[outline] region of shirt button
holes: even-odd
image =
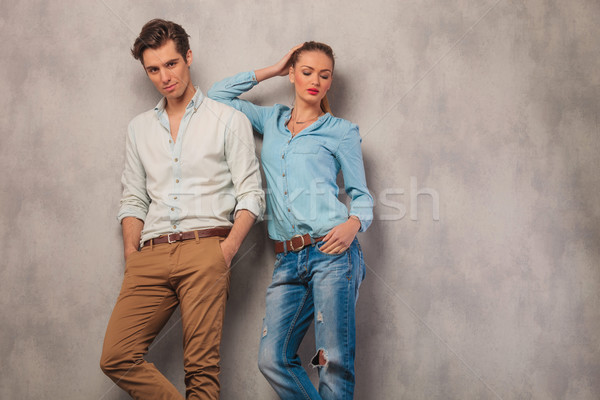
[[[286,192],[285,190],[284,195],[287,195],[287,191]]]
[[[282,159],[286,158],[285,157],[284,153],[283,155],[282,153]]]
[[[179,198],[176,196],[175,195],[174,200],[177,200]]]
[[[179,179],[176,179],[175,182],[178,183],[179,183]]]
[[[175,158],[174,161],[177,162],[178,162],[178,158]]]
[[[174,211],[174,208],[171,208],[171,211]]]
[[[287,210],[289,213],[291,211],[289,207]]]
[[[178,227],[175,225],[173,225],[173,229],[176,229]]]
[[[172,143],[172,140],[169,140],[169,143]]]
[[[282,176],[285,177],[285,173],[283,173]]]

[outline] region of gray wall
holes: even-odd
[[[294,44],[313,38],[331,44],[337,55],[337,69],[331,96],[334,113],[360,124],[369,186],[376,199],[375,220],[368,233],[360,235],[368,267],[358,306],[357,399],[598,399],[600,395],[600,208],[599,193],[600,5],[596,0],[567,1],[449,0],[346,2],[212,1],[77,2],[32,0],[0,2],[1,65],[0,234],[2,241],[0,268],[1,333],[0,340],[0,399],[127,399],[101,372],[98,365],[104,331],[119,289],[124,267],[119,225],[115,219],[119,197],[126,125],[133,116],[155,105],[159,97],[128,50],[144,21],[159,16],[180,22],[192,36],[194,82],[205,92],[216,79],[273,62]],[[275,399],[274,394],[255,366],[267,285],[274,258],[264,223],[253,229],[235,264],[223,345],[222,399]],[[183,390],[181,334],[176,313],[148,356]],[[265,104],[292,101],[291,87],[282,79],[261,84],[249,97]],[[301,348],[305,364],[313,351],[314,340],[308,337]]]

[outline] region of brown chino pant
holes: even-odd
[[[180,305],[183,334],[186,399],[219,399],[220,345],[226,300],[228,295],[230,272],[225,262],[219,243],[224,239],[217,237],[207,237],[177,242],[146,246],[139,252],[131,254],[127,259],[123,284],[107,328],[100,365],[103,371],[119,386],[135,399],[182,399],[181,395],[153,364],[146,362],[143,358],[152,342],[166,323],[177,306]]]

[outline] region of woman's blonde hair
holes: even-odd
[[[332,75],[335,62],[334,54],[331,47],[323,43],[312,41],[308,41],[295,51],[290,58],[290,64],[294,68],[299,57],[303,52],[308,51],[319,51],[323,53],[331,59],[332,63]],[[326,94],[321,101],[320,106],[322,111],[328,113],[332,114]]]

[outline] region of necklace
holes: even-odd
[[[308,119],[304,121],[297,121],[296,118],[296,114],[295,116],[293,112],[291,120],[292,119],[294,120],[294,124],[292,125],[292,129],[290,130],[293,136],[294,135],[296,134],[295,124],[306,124],[306,123],[314,121],[319,118],[322,114],[323,113],[320,113],[316,116],[312,118]],[[292,110],[295,111],[295,110],[296,109]]]
[[[304,121],[297,121],[297,113],[295,108],[294,107],[292,114],[292,118],[293,118],[295,123],[298,124],[303,124],[317,119],[323,114],[321,110],[315,117],[308,119]]]
[[[296,125],[297,124],[304,124],[308,122],[310,122],[319,118],[320,116],[321,115],[317,115],[317,116],[312,118],[305,121],[294,121]]]

